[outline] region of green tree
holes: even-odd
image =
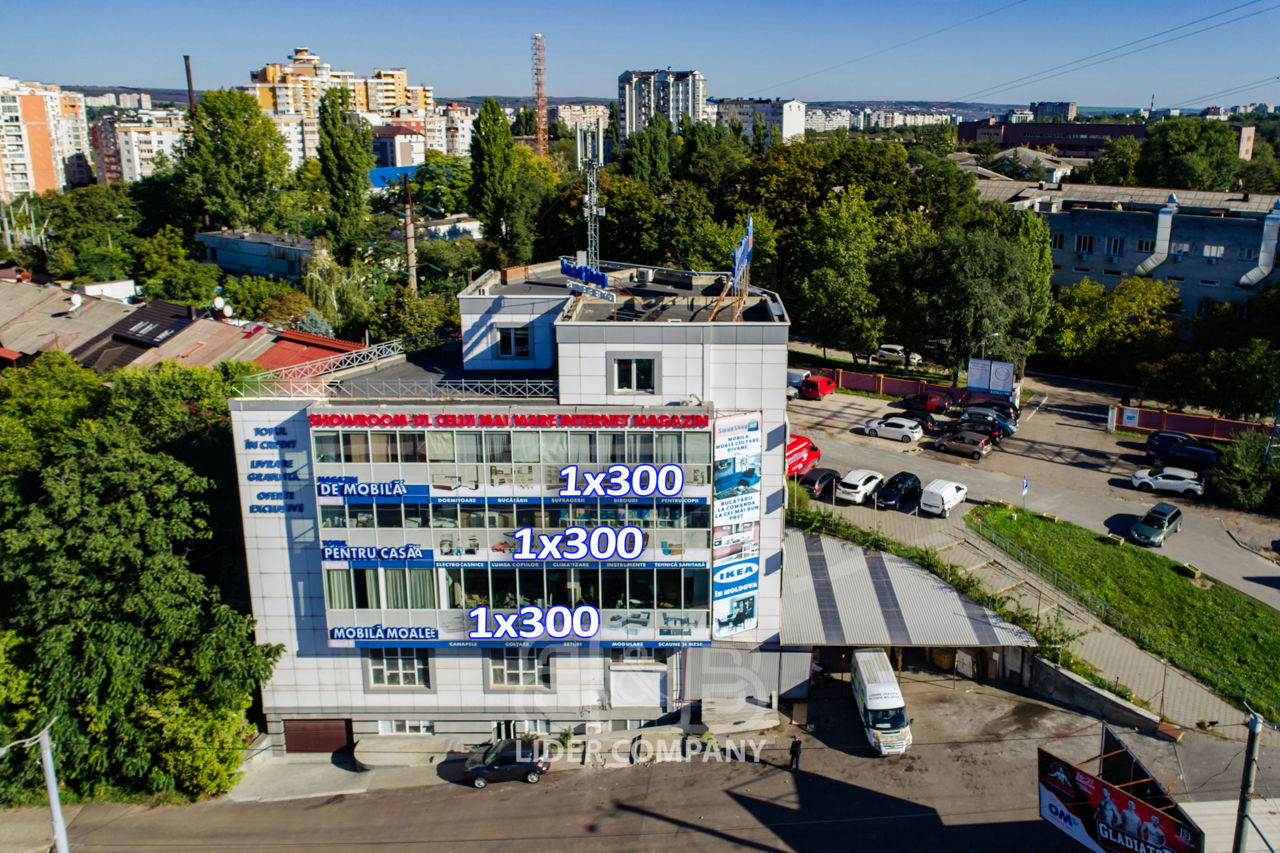
[[[533,109],[526,108],[520,108],[511,124],[511,132],[513,136],[522,137],[530,137],[535,135],[537,128],[537,116]]]
[[[866,262],[874,244],[871,211],[856,189],[847,188],[821,206],[797,246],[796,268],[806,272],[798,287],[800,299],[795,304],[799,306],[804,328],[823,348],[837,347],[860,353],[877,345],[884,322],[878,311],[877,299],[871,291]]]
[[[174,178],[175,189],[191,226],[197,226],[205,216],[210,228],[239,227],[269,228],[274,220],[275,195],[286,185],[288,162],[284,140],[252,95],[235,90],[206,91],[200,98],[196,119],[179,149]]]
[[[324,232],[339,263],[348,264],[367,241],[367,218],[366,197],[370,186],[369,171],[375,163],[372,147],[372,132],[368,124],[357,116],[351,106],[349,93],[345,88],[335,87],[326,92],[320,101],[319,112],[320,135],[318,149],[320,168],[329,203]]]
[[[457,301],[451,296],[436,294],[423,295],[413,293],[406,287],[397,287],[380,306],[370,322],[369,331],[371,337],[379,341],[396,339],[414,335],[437,333],[457,324],[459,320]]]
[[[921,150],[910,152],[909,162],[914,168],[910,195],[915,204],[929,219],[934,228],[939,230],[953,226],[963,226],[978,215],[979,199],[974,175],[959,168],[957,164],[943,157],[938,157]]]
[[[1161,280],[1133,277],[1122,281],[1114,290],[1108,291],[1100,284],[1085,278],[1061,294],[1053,310],[1048,335],[1051,351],[1068,360],[1082,357],[1094,362],[1126,365],[1158,360],[1173,331],[1173,321],[1170,311],[1178,296],[1173,285]]]
[[[760,113],[755,113],[753,117],[751,137],[751,153],[755,156],[762,156],[771,148],[772,138],[772,128]]]
[[[600,181],[600,202],[608,211],[608,215],[601,223],[601,241],[612,257],[626,258],[630,262],[640,264],[661,264],[665,258],[663,238],[659,224],[664,218],[664,209],[656,194],[643,182],[607,171],[602,173]]]
[[[1273,348],[1268,341],[1256,338],[1234,349],[1218,349],[1210,352],[1204,371],[1203,401],[1226,418],[1252,418],[1273,413],[1280,395],[1280,348]]]
[[[1104,326],[1106,313],[1107,291],[1100,283],[1084,278],[1061,293],[1051,315],[1051,324],[1049,336],[1051,351],[1064,359],[1072,360],[1093,352],[1108,331]]]
[[[957,130],[954,125],[946,124],[934,124],[915,128],[916,144],[931,154],[943,157],[955,151],[957,146]]]
[[[34,731],[45,724],[33,675],[16,662],[24,657],[22,638],[11,630],[0,631],[0,736],[5,743],[30,736]],[[3,785],[0,785],[0,799],[3,799]]]
[[[984,215],[991,217],[993,232],[1016,242],[1022,251],[1026,266],[1026,274],[1021,280],[1025,289],[998,344],[998,349],[1005,355],[1024,365],[1026,357],[1035,350],[1037,342],[1049,323],[1053,306],[1051,282],[1053,267],[1048,226],[1044,219],[1030,210],[1015,211],[1004,204],[985,208]]]
[[[1141,185],[1199,190],[1224,191],[1232,189],[1242,166],[1234,133],[1226,123],[1195,118],[1181,118],[1161,122],[1148,127],[1142,143],[1136,169],[1137,180]]]
[[[1265,458],[1267,435],[1256,432],[1239,434],[1238,440],[1226,446],[1218,463],[1210,473],[1208,479],[1216,494],[1227,506],[1249,511],[1264,509],[1273,512],[1280,507],[1280,454],[1273,452],[1269,463]]]
[[[471,165],[468,159],[459,157],[449,157],[438,151],[428,151],[425,159],[411,180],[414,205],[434,208],[434,212],[440,215],[447,215],[467,210],[467,202],[472,183]],[[402,206],[403,201],[397,188],[395,196]]]
[[[613,148],[616,153],[618,148],[619,136],[618,102],[615,100],[610,102],[609,107],[608,120],[605,132],[605,137],[607,144]]]
[[[138,241],[133,275],[147,297],[206,306],[211,302],[218,287],[221,274],[216,266],[192,260],[188,254],[188,244],[180,231],[172,225],[163,228],[152,236]]]
[[[1091,181],[1098,184],[1120,186],[1136,186],[1138,182],[1138,166],[1141,153],[1141,143],[1133,136],[1122,136],[1113,139],[1107,144],[1099,156],[1090,164],[1088,175]]]
[[[238,279],[229,276],[224,281],[220,289],[221,296],[232,305],[236,316],[248,320],[262,320],[268,306],[274,304],[279,293],[292,289],[289,284],[269,277],[245,276]]]
[[[518,232],[519,178],[510,128],[498,102],[491,98],[485,98],[475,121],[471,145],[471,168],[473,180],[471,191],[471,212],[481,220],[484,236],[498,248],[500,261],[516,263],[513,259],[515,244],[523,235]]]
[[[650,121],[649,125],[643,129],[629,134],[625,142],[620,160],[625,174],[647,185],[656,192],[663,192],[670,183],[672,174],[671,153],[673,135],[670,122],[659,112]]]

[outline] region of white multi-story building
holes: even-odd
[[[118,104],[121,108],[149,110],[152,106],[152,100],[150,95],[145,93],[120,93],[117,97]]]
[[[92,96],[86,95],[84,99],[86,107],[118,107],[117,97],[115,93],[106,93],[100,95]]]
[[[131,182],[139,180],[153,174],[156,156],[162,154],[173,160],[187,130],[186,112],[181,110],[141,110],[131,115],[106,117],[95,124],[92,130],[92,139],[98,183],[120,180]]]
[[[291,170],[300,167],[306,159],[314,159],[318,158],[319,126],[319,119],[298,114],[267,113],[268,117],[285,140],[286,151],[289,157]]]
[[[596,127],[597,121],[601,119],[608,121],[609,108],[605,105],[593,104],[562,104],[550,108],[551,118],[561,120],[571,129],[576,130],[580,128],[592,129]]]
[[[85,113],[84,96],[77,92],[65,91],[55,85],[21,81],[8,77],[0,77],[0,201],[7,201],[20,193],[36,193],[90,183],[93,178],[90,157],[91,147]]]
[[[904,113],[896,111],[876,110],[870,112],[865,127],[890,128],[901,126],[922,126],[938,124],[958,124],[961,117],[957,114],[914,113]]]
[[[717,123],[728,128],[736,122],[740,123],[748,139],[753,135],[755,120],[758,115],[767,126],[773,129],[773,139],[778,140],[788,140],[804,134],[805,126],[805,103],[795,99],[719,99],[715,102]]]
[[[847,130],[852,126],[853,118],[853,111],[846,109],[823,110],[819,109],[806,109],[805,116],[805,129],[810,129],[821,132],[826,132],[834,130]]]
[[[645,129],[655,114],[662,114],[675,126],[679,125],[682,116],[689,116],[695,121],[703,120],[707,105],[706,82],[700,71],[673,71],[669,70],[644,72],[626,71],[618,77],[619,95],[619,140],[624,139],[628,134]]]
[[[445,107],[442,111],[445,119],[445,152],[448,156],[461,157],[469,157],[472,137],[473,125],[478,116],[477,112],[467,107],[452,103]]]
[[[397,732],[450,734],[469,741],[528,732],[623,729],[676,712],[690,701],[753,697],[765,707],[772,692],[802,690],[809,677],[810,649],[784,649],[779,640],[783,528],[787,315],[776,295],[755,288],[722,301],[723,276],[605,264],[615,301],[570,290],[558,264],[486,273],[461,293],[463,384],[450,384],[420,358],[406,362],[392,347],[313,364],[314,379],[264,380],[231,405],[252,601],[259,642],[283,644],[285,651],[263,691],[264,712],[277,749],[322,750]],[[624,549],[584,556],[568,547],[540,548],[579,528],[598,538],[626,537]],[[608,495],[574,489],[612,466],[646,472]],[[513,639],[500,625],[521,608],[547,614],[545,625]],[[659,495],[647,478],[657,468],[666,471]],[[525,553],[525,535],[546,536]]]

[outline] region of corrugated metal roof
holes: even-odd
[[[44,286],[27,283],[0,281],[0,344],[10,349],[29,354],[53,350],[71,351],[136,311],[137,307],[88,296],[82,297],[82,306],[71,313],[71,292],[56,286]]]
[[[783,586],[780,639],[784,646],[817,646],[822,645],[951,647],[1036,646],[1031,635],[963,596],[933,574],[906,559],[879,552],[869,552],[848,542],[789,529],[784,542],[785,563]],[[825,585],[815,574],[811,553],[822,554],[817,574],[824,574],[835,599],[836,609],[820,609],[816,589]]]
[[[1243,192],[1216,192],[1179,189],[1061,183],[1047,183],[1042,190],[1038,182],[1030,183],[1014,182],[1010,185],[1003,182],[985,182],[979,181],[978,190],[982,200],[1008,202],[1019,200],[1029,201],[1038,199],[1100,203],[1140,204],[1163,207],[1171,194],[1176,196],[1178,205],[1185,208],[1200,208],[1264,214],[1269,213],[1280,199],[1280,194],[1249,193],[1247,201]]]

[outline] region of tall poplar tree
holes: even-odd
[[[484,237],[497,245],[503,255],[509,256],[513,237],[513,220],[517,198],[517,172],[513,140],[509,124],[498,102],[485,97],[474,125],[470,152],[472,177],[470,200],[472,211],[481,221]]]
[[[329,208],[325,223],[325,232],[336,259],[343,264],[349,263],[365,240],[367,228],[366,198],[370,186],[369,171],[376,162],[372,150],[371,128],[350,109],[350,93],[344,88],[338,87],[328,90],[321,100],[319,108],[320,137],[318,150],[322,181],[329,195]]]

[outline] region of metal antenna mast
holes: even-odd
[[[544,87],[545,54],[543,37],[541,33],[532,35],[532,47],[533,79],[535,94],[536,131],[535,140],[535,150],[544,157],[548,154],[548,124],[547,105]]]
[[[586,161],[587,179],[587,194],[583,197],[584,211],[584,217],[587,222],[587,266],[594,270],[598,270],[600,257],[599,226],[599,219],[606,215],[605,209],[598,206],[598,178],[599,162],[594,158]]]

